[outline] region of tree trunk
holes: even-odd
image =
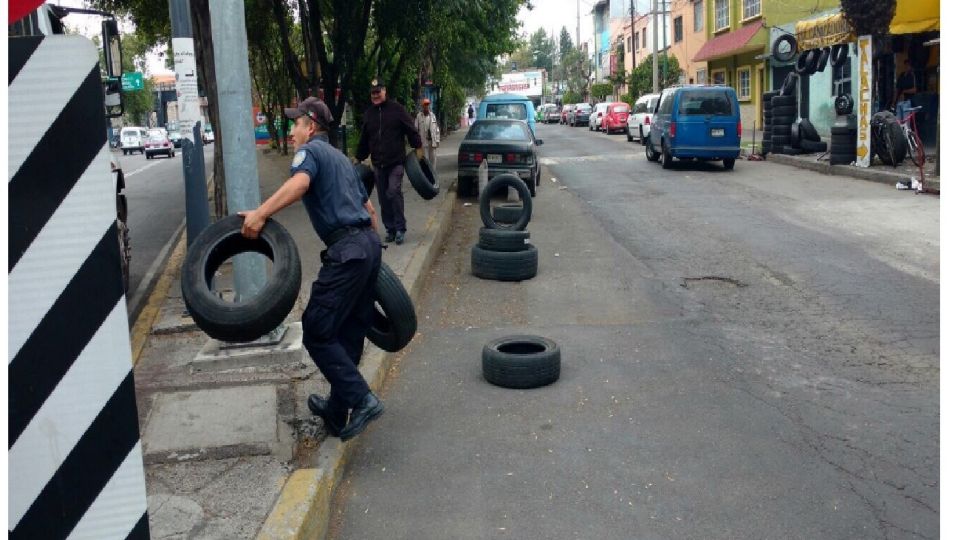
[[[218,109],[217,88],[209,7],[209,0],[191,0],[190,5],[191,22],[195,38],[197,61],[199,67],[200,83],[206,94],[208,102],[208,115],[213,126],[215,139],[213,171],[214,175],[214,199],[215,215],[217,219],[225,217],[227,213],[225,178],[221,145],[220,127]]]

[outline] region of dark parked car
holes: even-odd
[[[570,115],[570,121],[567,123],[572,126],[588,125],[590,116],[593,110],[592,106],[588,103],[580,103],[575,106],[574,111]]]
[[[182,144],[182,135],[177,131],[169,131],[169,139],[175,148],[181,148]]]
[[[489,179],[506,172],[515,173],[526,183],[533,197],[536,192],[536,187],[540,182],[540,168],[535,148],[542,144],[542,140],[536,139],[525,121],[502,119],[482,119],[475,122],[460,145],[458,156],[458,175],[457,192],[459,196],[468,196],[473,194],[478,186],[478,169],[483,160],[487,161]]]
[[[646,148],[646,158],[654,162],[662,156],[662,166],[666,169],[672,166],[673,158],[708,160],[722,160],[726,169],[732,169],[739,155],[742,130],[738,100],[735,91],[729,86],[690,85],[668,88],[662,92],[653,120]]]

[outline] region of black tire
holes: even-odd
[[[772,91],[768,92],[764,92],[762,95],[762,100],[766,103],[771,103],[773,97],[778,96],[780,95],[778,91]]]
[[[826,142],[818,141],[813,141],[804,139],[806,140],[801,140],[801,149],[810,152],[826,152],[828,147]]]
[[[832,46],[830,54],[830,60],[831,66],[839,66],[845,63],[849,53],[849,44],[839,44]]]
[[[473,189],[476,182],[472,177],[466,177],[458,176],[456,190],[457,188],[457,196],[462,198],[469,197],[473,195]]]
[[[831,141],[830,148],[831,152],[837,154],[855,154],[857,146],[855,142],[845,143],[835,141]]]
[[[790,125],[775,124],[772,129],[772,136],[774,137],[778,136],[785,137],[789,137],[791,133],[791,129]]]
[[[735,167],[736,159],[734,158],[728,158],[722,160],[723,165],[726,170],[731,170]]]
[[[254,340],[279,326],[290,312],[298,296],[301,284],[301,266],[299,254],[293,238],[277,221],[268,218],[257,240],[249,240],[241,236],[240,231],[244,218],[233,214],[209,226],[200,233],[188,250],[181,272],[181,289],[186,308],[200,329],[215,339],[227,342],[245,342]],[[254,296],[237,303],[225,301],[211,290],[216,270],[232,256],[247,252],[257,252],[273,260],[273,271],[263,288]]]
[[[629,142],[633,142],[634,139],[630,131],[629,125],[625,131],[626,133],[628,143]]]
[[[782,154],[783,152],[784,146],[780,145],[773,144],[770,148],[770,152],[774,154]]]
[[[797,60],[795,72],[802,76],[810,75],[816,72],[817,65],[821,54],[821,49],[811,49],[802,52]]]
[[[816,66],[816,72],[823,72],[830,60],[830,55],[831,51],[830,48],[823,48],[822,50]]]
[[[790,146],[797,149],[801,148],[800,144],[802,140],[802,136],[799,122],[790,125]]]
[[[783,117],[787,117],[796,118],[797,114],[797,108],[795,104],[790,105],[773,107],[772,112],[773,117],[779,116]]]
[[[122,222],[126,223],[128,215],[128,203],[127,198],[125,194],[117,194],[116,197],[117,215],[117,219]]]
[[[830,131],[833,137],[840,136],[844,136],[855,137],[857,132],[856,128],[845,127],[836,126],[832,126]]]
[[[658,161],[660,157],[660,153],[656,152],[653,148],[652,142],[648,138],[645,150],[645,154],[648,161],[653,162]]]
[[[522,204],[518,203],[506,203],[501,205],[495,206],[492,210],[492,216],[495,221],[505,223],[514,223],[520,219],[523,209]]]
[[[366,192],[368,197],[371,197],[375,187],[376,179],[375,174],[372,168],[362,163],[357,163],[354,167],[358,177]]]
[[[788,136],[773,135],[771,139],[772,145],[777,146],[788,146],[790,143],[790,137]]]
[[[514,335],[495,339],[485,344],[482,353],[482,371],[484,379],[492,384],[506,388],[527,389],[548,385],[558,380],[561,368],[561,356],[560,349],[554,341],[542,337],[529,335]]]
[[[796,38],[791,34],[784,33],[777,37],[773,43],[771,49],[773,57],[780,62],[789,62],[793,61],[797,54],[798,46]],[[783,48],[783,45],[788,45],[788,48]]]
[[[509,231],[494,229],[489,229],[481,227],[479,230],[479,239],[477,245],[480,249],[491,251],[504,252],[509,252],[526,251],[530,235],[529,231]]]
[[[848,94],[840,94],[835,100],[835,111],[838,116],[852,114],[854,105],[852,97]]]
[[[795,96],[789,95],[783,95],[772,98],[771,103],[773,107],[791,106],[796,107],[797,105],[797,100]]]
[[[535,178],[531,178],[530,180],[525,181],[526,184],[530,193],[531,197],[536,197],[536,183]]]
[[[373,323],[366,336],[373,344],[387,352],[396,352],[401,350],[412,340],[417,330],[417,321],[415,308],[412,300],[398,277],[386,263],[381,262],[380,268],[374,290],[374,299],[376,307]]]
[[[428,160],[424,159],[418,159],[415,150],[411,150],[407,156],[404,165],[405,171],[410,181],[411,185],[423,199],[430,200],[437,196],[439,189],[437,178],[432,166]]]
[[[857,157],[855,154],[842,154],[832,153],[828,162],[832,165],[848,165],[853,162],[856,161]]]
[[[820,142],[821,138],[813,124],[808,119],[804,119],[800,121],[800,125],[801,137],[803,140],[807,140],[815,142]]]
[[[794,97],[796,93],[797,83],[799,76],[793,72],[789,72],[785,78],[780,90],[780,95],[783,97]]]
[[[662,169],[670,169],[674,166],[672,162],[673,158],[665,141],[662,141]]]
[[[785,155],[800,155],[806,153],[804,150],[796,148],[790,147],[784,147],[782,152],[781,153]]]
[[[773,116],[771,124],[773,126],[781,126],[786,127],[792,124],[796,119],[796,115],[792,116]]]
[[[481,218],[486,228],[509,230],[524,230],[532,217],[532,196],[526,184],[518,177],[510,172],[494,177],[484,188],[479,201]],[[490,208],[490,202],[494,193],[509,186],[517,189],[523,206],[523,210],[519,220],[513,223],[507,224],[498,223],[493,218]]]
[[[473,245],[471,253],[471,273],[478,278],[501,281],[522,281],[535,277],[538,269],[538,250],[531,244],[527,244],[527,249],[521,251],[503,252],[484,249],[477,245]]]

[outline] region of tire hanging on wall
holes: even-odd
[[[791,34],[784,33],[777,37],[774,41],[771,48],[772,54],[777,61],[786,63],[793,61],[797,54],[798,50],[798,45],[796,37]],[[782,45],[787,45],[789,48],[782,49]]]
[[[821,53],[817,63],[816,72],[823,72],[827,65],[830,59],[831,48],[825,48],[821,50]]]
[[[831,66],[836,67],[844,64],[849,54],[849,44],[839,44],[833,46],[831,49],[830,58]]]

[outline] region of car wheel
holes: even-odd
[[[723,165],[726,170],[732,170],[734,167],[736,160],[735,158],[730,158],[726,159],[723,159]]]
[[[200,233],[188,250],[182,270],[181,289],[186,308],[199,328],[215,339],[228,342],[243,342],[255,340],[278,326],[290,312],[297,299],[301,284],[301,263],[294,239],[276,220],[268,219],[257,240],[248,240],[241,235],[242,217],[234,214],[212,224]],[[225,301],[211,289],[210,279],[221,265],[236,254],[257,252],[273,260],[273,271],[263,288],[255,295],[238,303]]]
[[[645,150],[647,160],[651,162],[656,162],[660,158],[660,154],[653,149],[652,141],[648,138]]]
[[[462,198],[468,197],[472,195],[473,187],[473,179],[468,177],[458,176],[457,183],[457,196]]]
[[[492,384],[506,388],[526,389],[539,387],[551,384],[559,379],[561,364],[561,356],[560,349],[554,341],[542,337],[529,335],[516,335],[495,339],[485,344],[482,353],[482,371],[485,380]]]
[[[415,309],[413,302],[400,280],[386,263],[381,262],[380,268],[374,290],[374,302],[376,306],[373,323],[366,335],[373,344],[387,352],[397,352],[404,348],[412,339],[416,333],[417,327],[417,321]]]
[[[628,142],[633,142],[634,139],[630,130],[629,125],[627,129],[626,128],[626,133]]]
[[[662,144],[662,165],[663,169],[670,169],[673,165],[672,160],[673,158],[665,141]]]

